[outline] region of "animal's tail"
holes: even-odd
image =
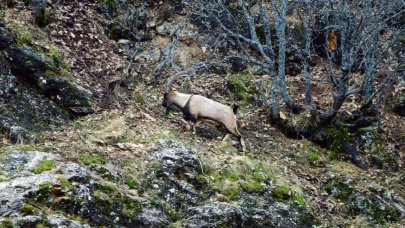
[[[234,114],[237,114],[238,108],[239,110],[239,105],[235,104],[233,104],[232,107]]]

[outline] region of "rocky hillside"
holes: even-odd
[[[197,128],[197,136],[193,139],[189,124],[181,118],[182,113],[176,110],[166,118],[162,105],[162,96],[169,74],[159,68],[166,58],[173,68],[183,68],[218,57],[204,48],[205,38],[187,18],[181,1],[147,1],[143,4],[136,2],[112,1],[47,1],[42,17],[38,18],[38,1],[8,0],[0,3],[0,130],[2,134],[0,155],[0,227],[285,227],[325,227],[344,226],[405,227],[405,188],[404,156],[405,121],[401,113],[403,102],[400,85],[394,93],[397,106],[384,108],[382,133],[371,127],[361,129],[355,134],[333,129],[329,132],[336,142],[351,136],[364,151],[361,155],[368,167],[359,167],[350,155],[344,154],[336,147],[323,148],[306,139],[289,138],[267,119],[268,114],[257,91],[260,87],[257,82],[267,83],[268,78],[261,76],[259,69],[239,64],[214,66],[197,76],[176,85],[180,90],[203,95],[228,105],[239,103],[238,124],[247,146],[247,152],[240,152],[235,137],[221,143],[222,129],[203,123]],[[289,82],[298,89],[300,68],[291,62]],[[321,84],[318,89],[320,102],[325,99]],[[174,37],[178,22],[184,23],[181,31]],[[136,12],[134,19],[124,12]]]

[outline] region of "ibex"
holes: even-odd
[[[186,94],[178,92],[174,89],[172,87],[173,82],[178,78],[182,76],[188,76],[187,72],[183,71],[174,75],[169,79],[164,93],[162,106],[166,107],[166,115],[169,114],[172,103],[180,109],[181,109],[187,120],[191,120],[193,127],[193,134],[196,135],[196,126],[203,120],[211,120],[224,126],[230,133],[238,138],[242,151],[245,151],[245,146],[242,137],[237,128],[236,119],[236,114],[238,106],[234,105],[232,108],[210,99],[203,96],[198,95]],[[228,133],[223,138],[223,142],[229,135]]]

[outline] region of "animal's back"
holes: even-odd
[[[224,117],[234,116],[234,114],[232,108],[215,101],[199,95],[193,95],[190,99],[189,103],[193,105],[190,106],[190,112],[193,113],[198,113],[198,117],[203,118],[212,119],[220,122],[224,122],[225,121]]]

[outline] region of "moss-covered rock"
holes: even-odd
[[[21,47],[32,44],[32,37],[29,31],[15,22],[11,22],[8,26],[11,30],[13,35],[14,35],[16,44]]]
[[[357,190],[354,186],[355,183],[349,179],[342,177],[333,177],[327,181],[324,188],[328,193],[342,202],[345,213],[351,216],[364,215],[372,222],[378,224],[384,224],[388,222],[396,222],[400,220],[401,216],[400,210],[395,202],[395,197],[384,188],[375,188],[371,187],[365,191]]]
[[[55,164],[55,161],[53,160],[43,160],[39,162],[38,166],[32,169],[31,168],[31,172],[36,173],[34,174],[39,174],[45,171],[51,171]]]
[[[87,114],[93,112],[93,100],[91,92],[81,87],[65,76],[68,71],[62,57],[61,53],[51,46],[48,51],[44,48],[32,45],[32,37],[28,31],[16,23],[11,22],[7,28],[2,18],[0,21],[0,47],[1,51],[0,58],[0,124],[2,127],[1,131],[7,133],[11,132],[12,127],[20,127],[27,131],[29,135],[32,131],[36,131],[65,123],[65,121],[71,118],[72,114]]]

